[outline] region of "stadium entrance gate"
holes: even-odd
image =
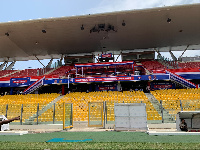
[[[72,128],[73,126],[73,104],[71,103],[67,103],[63,102],[63,129]]]
[[[103,102],[89,102],[88,105],[88,127],[103,127]]]

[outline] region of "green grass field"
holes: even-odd
[[[185,135],[181,136],[150,136],[145,133],[137,132],[117,132],[109,131],[107,132],[58,132],[50,133],[30,134],[19,136],[0,136],[1,145],[0,149],[200,149],[200,136],[196,135],[197,136],[189,136]],[[49,140],[55,138],[63,138],[66,140],[76,140],[93,139],[93,142],[79,143],[45,143]]]

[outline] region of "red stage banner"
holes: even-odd
[[[98,81],[102,82],[111,81],[117,81],[130,80],[134,80],[134,77],[112,77],[110,78],[89,78],[79,79],[75,79],[75,82],[93,82],[97,81],[98,83]]]

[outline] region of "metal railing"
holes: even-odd
[[[161,107],[162,119],[163,124],[164,122],[173,121],[175,122],[176,118],[176,114],[180,111],[199,111],[200,109],[200,100],[160,100]]]
[[[7,104],[1,105],[1,113],[6,116],[7,119],[13,118],[17,116],[20,116],[20,119],[21,120],[12,122],[11,124],[16,124],[20,125],[27,124],[63,124],[63,104],[61,103],[53,103],[53,105],[51,106],[47,106],[50,104],[43,104],[35,103],[33,104]],[[71,121],[73,110],[71,104],[66,104],[65,107],[65,124],[71,124],[72,120]]]

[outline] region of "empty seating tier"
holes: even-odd
[[[166,90],[161,90],[151,91],[151,92],[158,101],[162,101],[163,108],[167,110],[169,113],[170,114],[176,118],[176,116],[177,112],[181,111],[181,106],[182,104],[183,111],[191,111],[200,110],[200,89],[170,89]]]
[[[142,63],[146,69],[150,71],[151,72],[154,70],[164,70],[165,68],[166,67],[157,61],[143,61]]]
[[[50,76],[55,76],[62,77],[68,74],[71,70],[71,69],[75,68],[72,66],[62,66],[60,67],[49,74],[47,75]]]
[[[16,71],[17,70],[4,70],[0,71],[0,77],[7,75]]]
[[[1,111],[1,114],[6,114],[6,105],[8,104],[7,118],[12,118],[17,116],[21,116],[21,108],[23,103],[23,122],[27,119],[34,114],[36,114],[37,110],[38,102],[39,104],[39,110],[40,110],[49,103],[59,96],[59,94],[54,94],[54,93],[52,94],[37,94],[19,95],[7,95],[0,97],[0,101],[1,105],[0,107]]]
[[[18,72],[12,74],[7,77],[27,77],[36,76],[40,76],[44,74],[44,70],[41,68],[37,69],[28,69],[22,70]]]
[[[183,63],[178,63],[178,67],[181,68],[200,68],[200,62],[187,62]]]
[[[101,102],[106,101],[107,111],[107,120],[110,121],[114,121],[114,103],[146,103],[147,116],[148,120],[161,120],[161,117],[155,109],[144,93],[140,91],[136,91],[131,92],[127,91],[121,92],[116,91],[112,92],[113,91],[109,91],[107,92],[94,92],[86,93],[82,92],[71,93],[66,95],[61,99],[60,103],[64,102],[67,103],[73,103],[73,114],[74,121],[87,121],[88,119],[88,103],[91,102]]]

